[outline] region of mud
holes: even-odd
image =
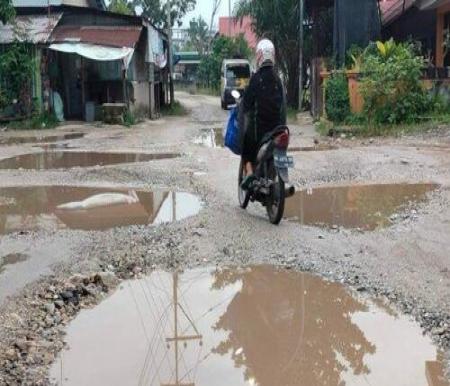
[[[312,151],[322,151],[337,150],[338,148],[339,147],[333,145],[327,144],[319,144],[321,145],[309,146],[308,146],[289,147],[289,152],[299,152],[303,151],[307,152]]]
[[[384,185],[359,185],[336,187],[323,187],[315,189],[300,191],[286,201],[285,217],[292,220],[308,225],[315,225],[331,227],[341,227],[353,229],[372,230],[389,226],[399,217],[398,213],[414,204],[425,201],[428,193],[438,188],[436,184],[386,184]]]
[[[199,269],[180,274],[157,271],[142,279],[124,282],[119,290],[94,309],[83,312],[68,326],[66,340],[69,348],[63,351],[50,372],[51,379],[61,385],[115,385],[134,384],[155,386],[160,384],[210,386],[269,385],[395,385],[424,386],[447,385],[442,378],[441,355],[427,338],[422,335],[419,327],[404,316],[386,312],[372,301],[348,292],[343,286],[325,281],[309,274],[279,270],[271,266],[254,266],[247,268]]]
[[[201,203],[197,197],[187,193],[182,193],[158,191],[153,192],[118,189],[55,186],[38,186],[34,187],[16,187],[0,188],[0,234],[28,231],[65,229],[96,230],[101,230],[132,225],[145,225],[166,223],[179,220],[197,214],[201,208]]]
[[[152,154],[138,153],[122,153],[92,152],[62,151],[48,152],[25,154],[10,158],[0,160],[0,169],[65,169],[77,167],[85,167],[100,166],[129,163],[144,162],[155,160],[169,159],[178,157],[180,154],[172,153],[156,153]]]
[[[224,143],[223,130],[222,128],[215,128],[211,129],[202,129],[200,135],[194,139],[194,143],[208,147],[213,148],[220,148],[224,147]]]
[[[32,143],[45,143],[56,142],[66,140],[78,139],[83,137],[86,135],[83,133],[70,133],[66,134],[57,135],[37,136],[18,136],[4,137],[0,137],[0,145],[12,145]]]
[[[28,260],[29,256],[25,254],[17,253],[12,253],[14,254],[9,254],[0,258],[0,273],[4,270],[6,266],[11,265],[13,265]]]

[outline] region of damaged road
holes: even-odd
[[[227,118],[216,98],[178,94],[179,99],[192,111],[189,116],[144,123],[132,128],[79,125],[65,126],[41,135],[53,135],[73,131],[85,135],[67,141],[80,152],[143,154],[176,154],[180,157],[126,160],[112,165],[65,165],[61,168],[16,168],[10,160],[24,154],[43,154],[35,143],[10,144],[0,147],[0,163],[9,158],[8,165],[0,171],[0,189],[52,186],[95,188],[96,192],[115,191],[174,192],[189,193],[202,202],[202,209],[168,224],[150,225],[151,221],[100,230],[87,230],[56,226],[53,211],[35,217],[15,206],[15,197],[0,194],[0,228],[15,230],[0,235],[0,384],[49,384],[50,369],[64,346],[66,327],[83,308],[91,307],[103,300],[124,280],[142,278],[156,270],[185,270],[206,266],[223,268],[267,264],[295,271],[311,273],[344,285],[361,296],[380,299],[400,312],[412,316],[440,350],[440,363],[447,366],[450,344],[450,130],[443,127],[422,135],[388,139],[325,139],[317,136],[312,125],[292,126],[292,148],[313,148],[318,140],[321,144],[320,151],[293,151],[296,166],[290,177],[298,190],[303,190],[306,201],[319,195],[318,209],[335,205],[343,210],[321,215],[319,220],[301,221],[300,204],[295,196],[290,203],[294,214],[277,228],[269,224],[261,207],[254,205],[246,213],[238,208],[236,183],[239,160],[213,141],[198,141],[208,131],[222,126]],[[404,185],[428,186],[415,194],[404,188],[398,198],[387,202],[376,198],[389,195],[389,191],[366,188],[371,185],[383,186]],[[341,192],[328,195],[319,190],[326,188]],[[80,201],[87,197],[68,197],[68,201]],[[176,199],[170,208],[177,208]],[[179,211],[187,210],[181,205]]]

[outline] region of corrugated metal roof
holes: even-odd
[[[407,10],[413,6],[418,0],[380,0],[380,6],[382,17],[382,21],[384,25],[388,24],[393,21],[400,16]]]
[[[62,0],[12,0],[12,3],[14,7],[47,7],[48,5],[53,6],[58,6],[62,5]]]
[[[16,16],[13,24],[4,25],[0,22],[0,44],[8,44],[17,40],[21,42],[27,42],[35,44],[40,43],[46,43],[48,40],[52,32],[61,18],[62,13],[54,13],[49,16],[47,15],[24,15]]]
[[[142,27],[138,26],[58,26],[54,31],[50,39],[51,42],[78,42],[116,47],[129,47],[134,48],[139,39]]]

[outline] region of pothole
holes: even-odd
[[[350,295],[343,286],[324,281],[312,275],[289,271],[279,271],[270,266],[254,266],[244,269],[200,269],[172,274],[158,271],[143,279],[124,282],[119,290],[93,309],[83,311],[67,328],[66,340],[68,349],[63,351],[50,370],[51,380],[64,385],[114,385],[139,384],[152,386],[161,385],[235,386],[254,385],[405,385],[444,385],[443,372],[442,358],[429,338],[423,336],[419,327],[404,315],[390,315],[370,300]]]
[[[38,186],[36,187],[9,187],[0,189],[0,220],[0,234],[22,231],[68,229],[89,230],[103,230],[115,227],[120,227],[134,225],[156,225],[180,220],[197,214],[202,206],[201,202],[198,197],[188,193],[179,192],[131,190],[103,188],[52,186]]]
[[[224,147],[224,141],[223,132],[222,128],[214,128],[212,129],[202,129],[200,135],[194,139],[194,143],[212,148],[219,148]]]
[[[77,139],[81,138],[86,135],[83,133],[73,132],[75,133],[59,134],[54,135],[32,136],[18,136],[4,137],[0,137],[0,145],[10,145],[32,143],[37,143],[41,142],[45,143],[56,142],[60,141]]]
[[[337,187],[322,187],[314,189],[298,191],[293,197],[286,200],[285,217],[301,224],[334,227],[341,227],[353,229],[372,230],[388,226],[399,217],[398,213],[408,208],[413,204],[426,201],[428,193],[438,188],[437,184],[384,184],[382,185],[360,185]],[[404,216],[409,217],[409,213]]]
[[[32,147],[41,148],[47,151],[48,150],[56,150],[54,149],[60,150],[73,149],[77,149],[77,147],[75,146],[73,146],[68,143],[42,143],[34,145]]]
[[[29,257],[28,255],[20,253],[11,253],[13,254],[9,254],[2,257],[0,257],[0,273],[4,272],[5,267],[9,265],[13,265],[27,260]]]
[[[335,150],[339,148],[336,146],[331,145],[327,144],[318,144],[320,145],[310,146],[306,146],[300,147],[302,146],[294,147],[289,147],[288,151],[291,152],[299,152],[303,151],[307,152],[314,151],[324,151]]]
[[[155,160],[167,159],[179,157],[178,153],[126,153],[104,152],[99,152],[61,151],[47,151],[40,153],[35,153],[25,154],[1,160],[0,161],[0,169],[56,169],[80,167],[87,167],[120,164],[141,162],[145,162]]]

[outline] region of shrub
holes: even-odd
[[[35,114],[31,118],[20,121],[13,121],[8,124],[8,128],[16,130],[32,130],[49,129],[57,127],[59,123],[57,119],[54,114],[43,112],[45,113]]]
[[[362,63],[362,69],[363,75],[361,89],[365,105],[365,112],[370,123],[381,124],[388,124],[411,123],[417,121],[421,115],[430,111],[432,107],[430,101],[420,81],[424,60],[421,56],[417,55],[414,45],[410,43],[396,43],[392,40],[385,43],[377,42],[376,49],[366,49]]]
[[[348,82],[345,73],[341,72],[336,72],[331,75],[331,77],[327,80],[325,94],[325,106],[327,117],[330,120],[336,123],[340,123],[346,120],[350,113],[350,106],[348,86]]]

